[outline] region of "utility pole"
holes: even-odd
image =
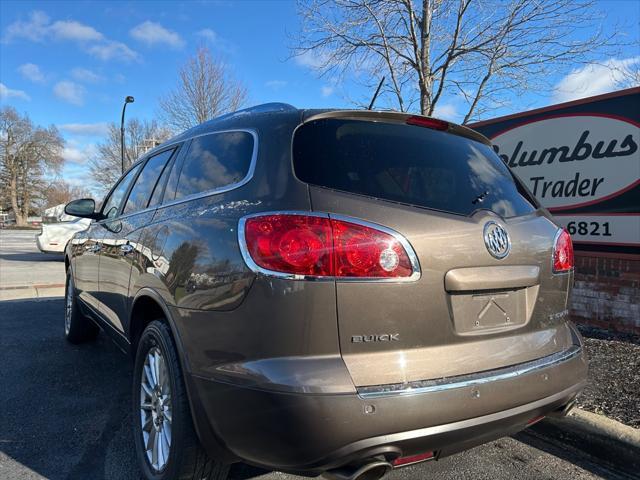
[[[125,168],[124,161],[125,154],[124,133],[124,127],[125,113],[126,107],[128,103],[134,103],[134,96],[128,96],[125,98],[125,102],[123,106],[121,120],[121,173],[124,173]]]

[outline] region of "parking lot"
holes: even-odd
[[[0,301],[0,479],[139,479],[130,429],[130,386],[131,362],[102,333],[94,343],[78,346],[68,344],[63,338],[63,299],[55,297],[50,299],[21,299]],[[618,462],[613,454],[607,460],[581,445],[581,441],[565,438],[555,429],[542,423],[512,438],[505,438],[452,457],[395,471],[387,479],[567,479],[634,478],[634,473]],[[2,288],[33,284],[60,283],[64,282],[63,261],[38,253],[33,242],[33,232],[0,231],[0,272]],[[235,465],[232,470],[232,479],[293,479],[298,477],[260,470],[246,465]]]

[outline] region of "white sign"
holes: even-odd
[[[621,214],[565,215],[555,215],[556,221],[566,228],[574,241],[582,243],[604,243],[613,245],[628,246],[633,246],[640,245],[640,215],[634,214],[625,215]]]
[[[500,156],[527,185],[532,192],[544,206],[552,210],[590,205],[618,195],[640,183],[640,128],[628,120],[593,114],[566,114],[540,119],[514,127],[493,137],[492,141],[499,149]]]

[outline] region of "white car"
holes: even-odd
[[[75,233],[87,229],[91,222],[91,219],[81,218],[76,218],[71,221],[49,224],[43,224],[41,228],[41,233],[36,236],[36,242],[38,249],[44,253],[63,253],[68,242],[72,238]]]

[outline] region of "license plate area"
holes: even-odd
[[[455,331],[461,335],[478,335],[513,329],[521,327],[529,321],[537,293],[538,286],[515,289],[450,293],[449,298]]]

